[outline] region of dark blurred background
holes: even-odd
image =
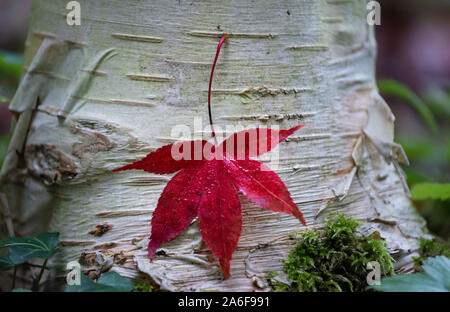
[[[450,235],[450,191],[449,186],[450,174],[450,0],[381,0],[381,26],[376,26],[376,36],[378,43],[377,78],[380,91],[391,107],[396,117],[396,141],[402,144],[411,162],[410,167],[404,167],[417,209],[426,218],[431,231],[447,241]],[[0,166],[6,150],[11,125],[11,115],[7,109],[8,103],[13,96],[20,79],[22,58],[28,24],[30,0],[0,0]]]
[[[446,240],[450,237],[450,147],[450,0],[385,0],[381,2],[381,26],[376,26],[376,37],[378,45],[377,72],[378,87],[391,108],[396,118],[395,129],[396,141],[402,145],[410,161],[410,166],[404,168],[416,207],[427,220],[429,230]]]

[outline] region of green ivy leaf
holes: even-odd
[[[99,278],[97,284],[101,284],[110,286],[111,287],[115,288],[115,291],[124,292],[129,292],[133,290],[134,288],[134,284],[127,278],[122,277],[122,276],[115,272],[111,271],[104,274]]]
[[[48,259],[54,255],[57,251],[57,247],[59,239],[59,233],[44,233],[37,236],[22,238],[13,237],[3,241],[0,241],[0,248],[9,247],[9,257],[10,261],[14,264],[21,264],[29,260],[36,258]]]
[[[0,259],[0,270],[8,270],[14,267],[15,265],[11,260],[8,255],[4,256],[1,256]]]
[[[443,256],[438,256],[433,258],[429,258],[424,261],[422,268],[424,272],[411,274],[397,275],[396,276],[383,278],[380,285],[370,286],[367,288],[378,291],[391,292],[450,292],[450,259]]]
[[[70,285],[66,287],[66,292],[130,292],[134,289],[134,284],[127,278],[122,277],[122,276],[115,272],[111,271],[104,274],[100,277],[96,283],[84,274],[81,275],[80,285]]]
[[[450,184],[445,184],[421,183],[413,186],[411,190],[411,194],[413,199],[417,200],[430,199],[435,199],[446,200],[450,198]]]
[[[31,290],[22,288],[15,288],[17,289],[13,289],[12,292],[32,292]]]
[[[96,283],[87,276],[83,274],[81,274],[80,283],[80,285],[69,285],[67,286],[65,291],[68,292],[114,292],[115,290],[114,288],[107,285],[104,285]]]

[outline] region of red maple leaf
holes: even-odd
[[[225,276],[229,276],[230,260],[240,237],[242,221],[238,189],[252,202],[264,208],[293,215],[306,225],[301,212],[293,201],[287,188],[278,175],[263,164],[248,157],[261,155],[260,150],[270,151],[274,146],[303,126],[299,125],[288,130],[274,130],[266,128],[256,128],[235,133],[219,145],[215,146],[206,141],[186,141],[164,146],[149,154],[143,159],[112,171],[138,169],[157,174],[177,173],[168,183],[161,195],[151,221],[152,228],[148,252],[151,261],[156,250],[160,245],[169,241],[184,231],[194,218],[198,216],[200,230],[205,243],[219,260]],[[248,138],[242,150],[232,149],[235,157],[225,146],[235,146],[239,144],[228,144],[236,142],[242,134],[242,138],[255,137],[257,149],[253,152],[251,148],[253,143]],[[194,151],[199,150],[198,154],[191,151],[185,159],[176,160],[172,155],[172,150],[177,150],[181,153],[187,149]],[[279,140],[274,144],[263,137],[279,136]],[[260,140],[268,143],[262,148]],[[211,157],[215,153],[217,151],[217,157]],[[201,148],[195,149],[197,143]]]
[[[158,174],[168,174],[177,172],[164,189],[159,199],[151,220],[151,235],[148,247],[148,254],[151,262],[156,250],[162,245],[182,233],[197,216],[200,230],[203,240],[219,261],[226,278],[230,275],[230,261],[238,243],[242,225],[241,206],[238,194],[238,189],[253,203],[264,208],[293,215],[306,225],[302,214],[292,199],[287,188],[278,175],[260,162],[250,159],[269,151],[304,125],[299,125],[287,130],[275,130],[267,128],[255,128],[234,133],[220,144],[212,144],[204,140],[180,142],[164,146],[149,154],[145,158],[112,171],[136,169]],[[215,64],[221,47],[226,37],[225,35],[219,44],[211,75],[210,88]],[[208,104],[210,109],[210,91]],[[212,127],[211,113],[210,122]],[[214,127],[212,131],[214,137]]]

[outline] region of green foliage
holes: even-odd
[[[372,289],[377,291],[394,292],[450,292],[450,259],[443,256],[438,256],[433,258],[429,258],[424,261],[422,268],[423,272],[411,274],[398,275],[391,277],[386,277],[381,280],[381,284],[368,287],[368,289]]]
[[[434,240],[430,240],[422,238],[420,240],[420,247],[419,251],[420,257],[413,258],[416,266],[416,270],[420,270],[420,266],[421,266],[424,260],[430,257],[440,256],[444,256],[450,259],[450,242],[444,243]]]
[[[437,241],[424,239],[422,239],[424,238],[420,239],[420,252],[421,256],[426,258],[428,257],[432,257],[440,255],[450,258],[450,241],[445,244]]]
[[[442,137],[422,138],[413,137],[415,138],[403,139],[399,139],[397,140],[402,146],[409,159],[414,162],[426,164],[427,165],[444,166],[448,163],[449,159],[447,155],[447,151],[450,147],[450,140],[444,141]]]
[[[116,290],[114,291],[125,292],[129,292],[133,290],[134,289],[134,285],[130,279],[123,277],[117,273],[112,271],[104,274],[98,279],[97,284],[100,284],[107,285],[114,288]]]
[[[66,292],[131,292],[134,288],[133,282],[127,278],[122,277],[122,276],[115,272],[111,271],[104,274],[95,282],[85,275],[81,273],[80,285],[70,285],[66,287]]]
[[[20,77],[22,65],[23,57],[22,55],[17,54],[1,50],[0,51],[0,73],[8,75],[19,78]]]
[[[433,113],[437,116],[443,118],[450,118],[450,90],[447,88],[437,86],[433,86],[425,92],[422,96],[424,100],[428,105]]]
[[[58,251],[57,247],[59,240],[59,233],[43,233],[36,236],[23,238],[17,237],[12,237],[6,240],[0,241],[0,248],[8,248],[9,250],[7,255],[0,257],[0,269],[3,270],[15,269],[14,271],[12,287],[14,289],[16,273],[15,275],[16,266],[26,263],[35,258],[40,258],[44,260],[39,273],[35,279],[34,277],[32,287],[33,291],[37,291],[39,288],[40,282],[48,260],[50,258]]]
[[[17,289],[13,289],[12,292],[32,292],[31,290],[22,288],[15,288]]]
[[[154,289],[152,285],[146,284],[136,284],[134,287],[133,291],[136,292],[153,292]]]
[[[380,93],[387,95],[394,96],[399,98],[409,103],[414,108],[424,121],[430,130],[434,133],[438,133],[438,126],[436,122],[432,113],[427,105],[411,90],[406,86],[394,80],[387,79],[385,80],[381,80],[377,83]]]
[[[366,285],[367,269],[367,263],[371,261],[378,261],[384,274],[393,274],[393,260],[385,246],[385,242],[374,235],[364,237],[357,232],[356,228],[362,224],[353,218],[347,218],[342,214],[336,214],[333,219],[327,220],[325,228],[313,231],[307,231],[297,234],[301,241],[291,251],[284,265],[284,271],[292,282],[289,285],[271,281],[272,276],[268,276],[269,283],[278,291],[339,291],[363,291]]]
[[[421,183],[413,186],[411,190],[411,195],[414,200],[432,199],[436,199],[445,200],[450,199],[450,184],[427,183]]]
[[[0,270],[8,270],[14,267],[15,265],[11,260],[8,255],[4,256],[1,256],[0,259]]]
[[[8,247],[9,249],[8,257],[11,262],[16,265],[21,264],[29,260],[36,258],[48,259],[54,255],[57,251],[57,247],[59,239],[59,233],[44,233],[37,236],[22,238],[13,237],[3,241],[0,241],[0,248]]]

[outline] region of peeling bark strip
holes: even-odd
[[[130,74],[125,75],[129,78],[133,80],[152,81],[161,82],[165,82],[170,81],[170,78],[162,76],[152,76],[148,75]]]
[[[276,35],[268,33],[267,34],[263,33],[237,33],[227,32],[227,36],[230,38],[268,38],[270,39],[276,36]],[[197,31],[193,31],[188,34],[192,36],[205,37],[215,37],[219,38],[223,36],[225,34],[221,32],[213,32]]]
[[[93,245],[96,243],[93,241],[60,241],[60,245],[63,246],[84,246]]]
[[[43,75],[51,79],[54,79],[59,80],[64,82],[68,82],[71,80],[68,78],[59,76],[55,74],[50,72],[46,72],[37,70],[28,70],[27,73],[31,75]]]
[[[33,32],[33,35],[37,37],[38,38],[43,39],[47,38],[48,39],[57,39],[57,37],[55,34],[42,32]],[[83,47],[87,46],[87,43],[83,42],[75,41],[76,40],[63,39],[63,41],[69,44],[74,45],[81,47]]]
[[[281,3],[263,0],[256,5],[250,0],[232,2],[204,1],[184,2],[160,0],[109,0],[107,6],[101,1],[79,0],[81,7],[89,8],[89,14],[78,27],[69,27],[59,13],[60,0],[34,1],[24,60],[24,77],[9,108],[20,115],[1,173],[2,191],[7,197],[15,230],[25,236],[46,231],[59,231],[63,246],[51,266],[55,276],[65,275],[65,265],[84,253],[109,257],[107,264],[120,274],[134,278],[144,274],[163,290],[199,290],[208,289],[242,291],[267,289],[262,277],[267,270],[282,271],[283,260],[292,247],[287,234],[303,229],[293,217],[273,214],[246,202],[242,204],[244,229],[231,262],[231,279],[223,281],[218,265],[202,241],[197,222],[193,222],[184,233],[157,251],[154,262],[149,264],[146,250],[152,213],[167,180],[137,177],[127,172],[112,175],[108,171],[143,156],[142,149],[153,150],[179,138],[171,136],[171,131],[176,124],[193,125],[194,118],[205,117],[207,81],[211,70],[211,57],[223,32],[229,34],[215,72],[214,114],[217,128],[241,123],[244,127],[264,122],[267,126],[276,125],[283,129],[305,122],[302,133],[280,147],[278,168],[273,168],[284,181],[311,228],[319,228],[331,212],[339,211],[366,222],[360,230],[368,233],[379,232],[398,261],[400,270],[408,270],[410,252],[418,247],[417,238],[424,235],[424,221],[416,213],[407,196],[408,190],[398,162],[405,161],[401,148],[393,142],[393,116],[385,102],[377,95],[374,70],[376,50],[373,29],[366,24],[366,2],[357,0],[288,0]],[[63,174],[58,182],[44,187],[40,173],[55,173],[71,168],[69,158],[78,174],[70,179]],[[113,222],[114,228],[101,237],[88,234],[104,221]],[[27,149],[30,153],[25,166],[18,155]],[[144,82],[152,77],[166,77],[172,80]],[[55,79],[41,72],[71,79]],[[37,96],[42,104],[36,109]]]
[[[235,94],[239,95],[248,94],[257,94],[268,95],[289,94],[293,94],[310,91],[313,89],[309,88],[302,88],[282,89],[284,88],[278,89],[272,89],[264,87],[259,87],[255,88],[247,88],[242,90],[230,89],[218,89],[212,90],[212,93],[217,94]]]
[[[148,36],[140,35],[127,34],[119,33],[112,33],[111,36],[119,39],[135,41],[150,42],[155,43],[159,43],[163,42],[163,39],[161,38]]]
[[[93,75],[104,76],[108,75],[107,74],[106,72],[98,71],[91,70],[87,69],[81,69],[79,70]]]
[[[332,24],[336,23],[340,23],[344,20],[343,19],[342,17],[325,17],[321,20],[325,23],[329,23]]]
[[[329,4],[339,5],[349,3],[353,1],[354,0],[327,0],[325,1]]]
[[[89,98],[85,97],[75,97],[74,95],[74,97],[87,102],[97,103],[104,104],[116,104],[134,106],[152,107],[156,105],[155,104],[148,102],[137,101],[131,100],[108,99]]]
[[[290,50],[311,51],[326,51],[330,48],[328,46],[314,45],[300,45],[296,46],[290,46],[286,48],[286,50]]]
[[[262,120],[266,121],[270,119],[273,119],[279,121],[285,119],[289,119],[300,120],[306,117],[311,117],[317,114],[315,113],[317,112],[305,112],[303,113],[284,114],[280,114],[268,115],[269,114],[261,115],[251,115],[229,116],[225,116],[221,117],[221,119],[228,120]]]
[[[37,37],[38,38],[43,39],[47,38],[52,39],[56,39],[56,35],[49,33],[39,32],[35,31],[37,32],[33,32],[33,35]]]
[[[101,217],[108,217],[127,216],[132,216],[137,215],[148,214],[152,212],[152,210],[129,210],[127,211],[111,211],[107,212],[97,213],[96,216]]]

